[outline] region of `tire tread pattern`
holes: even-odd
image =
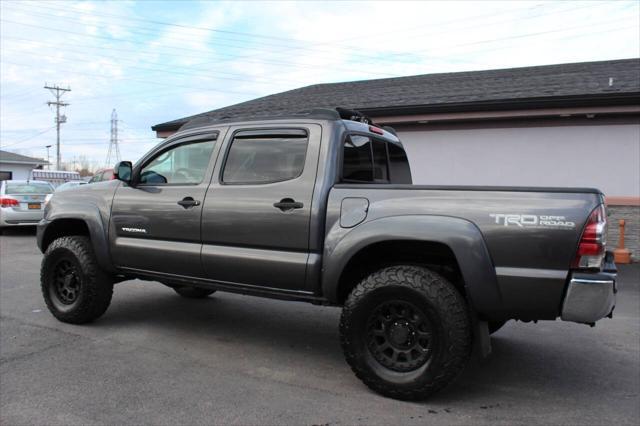
[[[89,237],[83,236],[64,236],[53,241],[46,250],[41,267],[41,289],[48,308],[57,319],[63,322],[75,324],[84,324],[95,320],[105,313],[111,302],[113,291],[113,283],[108,275],[99,268]],[[57,309],[53,304],[48,293],[48,283],[46,283],[48,272],[48,262],[57,250],[65,250],[71,252],[76,258],[82,269],[83,281],[83,300],[76,308],[68,312],[63,312]]]
[[[352,291],[344,305],[340,321],[340,340],[347,361],[356,376],[368,386],[383,395],[402,400],[421,400],[438,391],[454,380],[463,370],[471,354],[472,337],[468,307],[463,297],[456,288],[440,275],[424,267],[404,265],[398,265],[385,268],[374,272],[358,284]],[[350,319],[354,310],[369,293],[390,285],[404,287],[420,292],[436,305],[440,307],[439,311],[447,332],[442,368],[435,372],[431,379],[418,386],[411,388],[395,386],[379,378],[363,365],[349,338],[352,326]]]

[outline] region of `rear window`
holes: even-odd
[[[386,183],[411,184],[411,174],[406,154],[401,146],[375,138],[362,135],[350,135],[345,141],[343,151],[343,161],[342,178],[343,182],[366,183]]]
[[[5,193],[8,194],[48,194],[53,192],[53,188],[50,184],[46,183],[25,183],[7,182]]]
[[[345,142],[344,148],[343,171],[343,180],[347,181],[362,182],[373,182],[373,176],[371,139],[365,136],[355,135],[351,135]]]

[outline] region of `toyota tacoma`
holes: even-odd
[[[487,355],[490,350],[489,334],[509,320],[533,321],[558,319],[591,325],[614,312],[616,285],[615,267],[606,248],[606,214],[603,194],[595,188],[561,188],[413,185],[407,154],[392,128],[377,126],[360,113],[337,108],[276,117],[191,121],[136,162],[119,162],[114,169],[115,179],[53,194],[38,228],[37,242],[44,255],[41,267],[41,290],[49,310],[60,321],[77,324],[91,322],[105,313],[111,301],[114,284],[135,278],[162,283],[186,298],[202,298],[223,291],[342,307],[339,329],[343,353],[356,376],[372,389],[391,398],[421,400],[453,381],[474,352]]]

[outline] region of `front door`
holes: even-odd
[[[206,275],[216,281],[291,290],[304,290],[306,266],[309,254],[309,229],[312,197],[315,183],[320,143],[321,129],[319,125],[306,125],[296,128],[229,129],[229,139],[224,147],[225,157],[217,169],[207,193],[202,222],[202,260]]]
[[[113,202],[110,228],[113,260],[116,266],[144,271],[166,273],[183,276],[202,277],[203,272],[200,260],[200,224],[203,204],[213,167],[213,155],[215,144],[215,135],[175,140],[146,157],[134,171],[135,187],[123,184],[117,189]]]

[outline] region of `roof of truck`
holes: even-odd
[[[271,121],[275,122],[280,121],[293,122],[293,120],[313,120],[334,121],[342,123],[349,131],[358,133],[369,134],[376,137],[383,137],[391,142],[398,143],[400,142],[394,129],[389,126],[379,126],[373,123],[372,119],[358,111],[344,109],[339,107],[334,109],[315,109],[277,116],[253,117],[227,117],[218,119],[209,117],[198,117],[189,121],[180,128],[180,135],[184,131],[201,129],[210,126],[215,126],[221,124],[229,125],[230,124],[261,123]]]

